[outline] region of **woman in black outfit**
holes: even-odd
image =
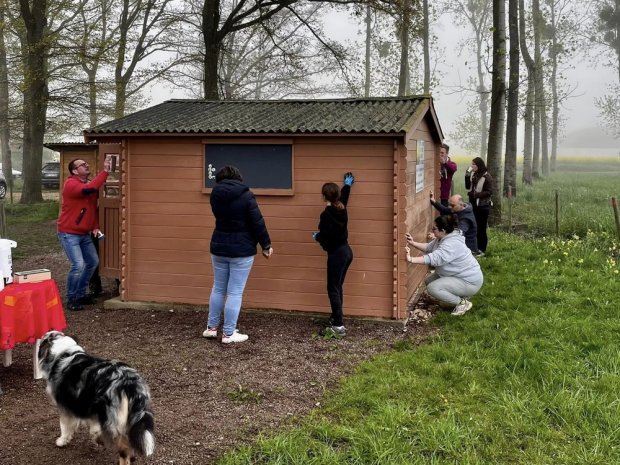
[[[468,191],[469,200],[472,205],[477,227],[477,243],[479,252],[476,256],[484,256],[485,254],[488,242],[487,231],[488,218],[490,213],[490,209],[492,205],[491,196],[494,188],[493,183],[493,179],[487,171],[486,164],[482,158],[477,157],[472,160],[471,167],[467,170],[465,177],[465,186]]]
[[[325,209],[320,216],[319,231],[312,234],[314,238],[328,254],[327,263],[327,291],[330,302],[332,314],[330,320],[330,326],[320,334],[325,335],[329,334],[340,336],[346,336],[346,330],[343,324],[343,285],[347,271],[353,259],[353,254],[348,242],[348,216],[346,208],[354,178],[353,174],[349,172],[344,175],[344,185],[341,190],[335,183],[325,183],[322,188],[322,194],[327,204]]]

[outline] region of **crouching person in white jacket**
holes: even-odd
[[[426,278],[427,291],[434,298],[447,305],[454,306],[453,315],[462,315],[472,308],[472,304],[468,299],[479,291],[483,283],[483,275],[478,262],[466,245],[464,237],[458,227],[458,219],[451,215],[444,215],[436,218],[432,230],[435,237],[430,243],[421,243],[414,241],[410,234],[406,234],[407,244],[414,247],[424,253],[424,255],[414,257],[410,256],[410,247],[406,247],[407,261],[414,264],[429,265],[435,267],[435,272]]]

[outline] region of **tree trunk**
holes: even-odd
[[[0,148],[2,156],[1,159],[4,172],[9,174],[6,176],[7,184],[12,204],[13,187],[12,166],[12,162],[10,146],[10,135],[8,114],[9,108],[8,68],[7,64],[6,47],[4,38],[5,34],[5,13],[6,4],[5,0],[0,0]]]
[[[48,77],[47,62],[49,43],[49,38],[45,36],[47,24],[47,0],[19,0],[21,15],[24,21],[27,47],[24,60],[24,120],[23,143],[23,185],[21,203],[30,204],[43,201],[40,176],[42,161],[43,144],[46,125],[46,117],[48,100],[49,96],[47,82]]]
[[[504,168],[504,176],[503,192],[506,196],[510,190],[514,196],[517,192],[516,186],[517,170],[517,139],[519,100],[519,81],[520,77],[519,68],[520,61],[519,46],[518,15],[518,0],[508,0],[509,9],[508,14],[509,33],[510,43],[509,60],[510,64],[509,77],[509,83],[507,103],[506,142],[506,148]]]
[[[428,0],[423,0],[423,45],[424,67],[424,77],[423,90],[424,94],[430,94],[430,78],[431,74],[430,67],[430,38],[429,40],[430,32],[429,13],[429,9]]]
[[[520,50],[528,72],[528,81],[526,101],[524,112],[524,148],[523,169],[522,178],[524,184],[532,185],[532,138],[533,122],[534,88],[534,62],[529,53],[526,41],[525,18],[526,14],[524,6],[524,0],[519,0],[519,32]]]
[[[488,138],[488,103],[489,99],[488,90],[485,85],[485,76],[486,72],[485,65],[483,61],[483,55],[482,51],[483,43],[483,38],[478,34],[477,41],[477,63],[478,85],[478,93],[480,97],[480,102],[479,106],[480,114],[480,157],[486,160],[486,150]]]
[[[409,95],[410,91],[409,87],[410,83],[409,56],[409,35],[410,17],[409,2],[412,0],[405,0],[403,3],[403,8],[400,27],[400,44],[401,48],[400,63],[399,79],[398,96],[404,96]]]
[[[92,68],[94,69],[89,70],[84,68],[85,71],[88,77],[88,93],[89,103],[88,101],[89,109],[89,118],[90,126],[92,127],[96,126],[98,121],[97,98],[97,83],[96,81],[97,67]]]
[[[372,19],[372,11],[370,5],[367,5],[366,10],[366,34],[365,47],[366,45],[365,54],[365,84],[364,95],[367,99],[370,95],[371,77],[371,37],[372,29],[371,25]]]
[[[558,137],[559,113],[559,104],[557,80],[557,73],[558,67],[557,54],[559,45],[557,41],[556,24],[557,19],[556,15],[555,2],[550,2],[550,7],[552,30],[552,40],[550,53],[551,65],[550,85],[552,94],[552,110],[551,133],[551,146],[550,169],[551,173],[556,171]]]
[[[541,41],[542,29],[544,25],[541,14],[539,0],[532,0],[532,11],[534,36],[535,100],[534,131],[533,173],[534,178],[540,177],[539,167],[541,166],[541,157],[543,164],[547,150],[546,133],[543,129],[543,122],[545,118],[544,111],[545,105],[543,67],[541,48]]]
[[[218,29],[220,17],[220,0],[205,0],[203,5],[202,18],[202,31],[205,48],[204,63],[204,79],[203,83],[204,89],[204,97],[209,100],[219,100],[218,85],[218,73],[219,53],[222,40],[218,38]]]
[[[501,186],[501,168],[503,141],[503,135],[505,127],[506,67],[505,0],[493,0],[493,60],[491,102],[491,110],[487,156],[487,169],[496,181],[496,186]],[[498,224],[501,220],[501,189],[496,188],[492,196],[494,206],[491,210],[490,224]]]

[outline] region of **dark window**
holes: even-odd
[[[215,173],[224,166],[229,165],[237,167],[242,174],[244,183],[254,189],[272,189],[291,190],[293,185],[292,174],[292,145],[288,144],[206,144],[205,149],[205,188],[212,188],[215,184]]]

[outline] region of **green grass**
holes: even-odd
[[[617,317],[619,245],[608,237],[591,235],[585,240],[528,240],[498,232],[491,234],[491,253],[482,261],[486,279],[482,292],[473,299],[475,309],[460,319],[444,313],[434,320],[442,329],[440,335],[425,345],[411,350],[406,346],[361,365],[355,374],[343,380],[339,389],[323,402],[324,407],[313,412],[296,427],[260,438],[255,445],[244,447],[223,457],[219,464],[510,464],[620,464],[620,401],[620,321]]]
[[[61,250],[56,234],[56,222],[59,206],[57,201],[46,201],[41,203],[30,205],[15,204],[11,205],[5,202],[5,215],[7,226],[7,238],[17,241],[17,248],[12,250],[12,259],[17,259],[57,252]]]
[[[620,198],[620,160],[612,158],[568,158],[558,160],[558,171],[545,178],[537,179],[531,187],[519,183],[517,193],[513,200],[512,211],[512,223],[525,224],[529,232],[535,235],[555,234],[556,224],[556,191],[559,199],[559,233],[561,237],[584,236],[590,231],[614,234],[616,230],[611,202],[611,197]],[[469,161],[465,159],[459,159],[459,169],[455,178],[455,192],[465,196],[464,173]],[[508,224],[509,200],[504,199],[502,207],[503,223]]]

